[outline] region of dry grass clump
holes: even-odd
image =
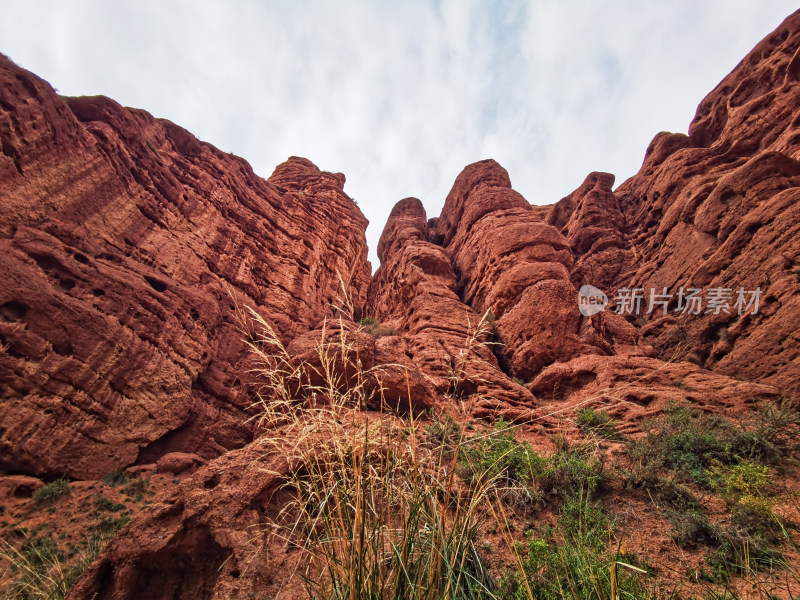
[[[13,576],[10,585],[0,593],[0,600],[59,600],[63,598],[100,551],[105,543],[101,540],[93,539],[88,542],[87,547],[75,557],[68,557],[50,540],[39,538],[29,538],[18,548],[3,540],[4,547],[3,555]]]
[[[351,335],[341,318],[335,321],[332,326],[326,321],[315,349],[317,356],[313,364],[293,360],[274,328],[254,310],[248,307],[245,312],[240,312],[240,324],[247,335],[245,341],[250,350],[254,366],[250,371],[257,376],[256,402],[252,405],[259,427],[271,427],[291,423],[311,407],[325,405],[332,411],[349,408],[358,409],[365,408],[377,385],[380,390],[380,373],[388,364],[367,369],[363,363],[356,336]]]
[[[386,412],[364,412],[371,392],[369,381],[380,377],[380,367],[366,369],[360,358],[356,336],[339,321],[326,338],[324,326],[313,365],[294,361],[270,325],[250,310],[256,333],[247,336],[261,384],[255,406],[267,451],[286,456],[290,465],[283,489],[291,498],[272,521],[272,532],[300,554],[295,575],[311,598],[427,598],[567,599],[680,598],[680,586],[664,588],[648,565],[620,552],[621,540],[614,517],[605,512],[601,490],[606,480],[622,475],[609,471],[605,455],[580,446],[563,445],[550,454],[540,454],[516,436],[517,427],[501,420],[490,430],[467,436],[455,420],[435,421],[421,429],[412,411],[405,420]],[[763,493],[755,494],[750,471],[709,470],[720,453],[698,456],[697,439],[708,440],[693,419],[668,412],[666,419],[678,419],[681,431],[660,430],[665,444],[630,445],[633,463],[653,455],[660,461],[657,468],[680,467],[690,480],[701,472],[729,495],[731,504],[753,506],[752,496],[766,506]],[[760,458],[781,454],[792,442],[782,433],[771,436],[773,425],[797,420],[786,411],[763,412],[764,425],[757,440],[745,434],[732,437]],[[487,318],[469,328],[464,352],[452,362],[453,397],[459,397],[467,380],[467,364],[475,347],[486,344]],[[616,438],[615,422],[603,412],[581,412],[581,424],[597,438]],[[660,492],[672,515],[698,509],[677,485]],[[556,526],[529,525],[515,534],[515,513],[528,515],[545,508],[553,509]],[[487,533],[500,536],[503,558],[489,565],[485,555]],[[703,591],[713,598],[721,579],[715,578]],[[737,598],[734,588],[726,586],[727,598]],[[731,577],[742,578],[742,572],[730,567]],[[715,431],[733,432],[720,425]],[[783,565],[793,578],[796,571]]]
[[[263,382],[257,398],[260,425],[268,430],[280,427],[280,435],[263,437],[263,444],[288,455],[291,470],[284,488],[291,490],[294,500],[285,506],[275,521],[275,533],[300,550],[302,558],[298,573],[311,597],[346,598],[492,598],[493,582],[475,545],[479,526],[486,513],[478,508],[490,500],[488,482],[480,482],[467,492],[455,474],[456,456],[445,458],[440,452],[418,445],[413,413],[407,422],[388,414],[371,414],[359,411],[366,401],[368,375],[343,332],[337,345],[320,341],[317,367],[295,364],[271,326],[253,311],[249,313],[258,330],[248,341],[258,363],[255,370]],[[313,369],[316,384],[310,385],[306,369]],[[352,367],[352,377],[341,366]],[[349,385],[342,385],[344,376],[349,378]],[[324,403],[307,400],[325,398]],[[286,439],[295,440],[286,448]]]
[[[336,343],[321,335],[314,367],[294,361],[271,326],[250,310],[256,332],[248,337],[262,384],[258,396],[259,422],[265,431],[261,441],[270,450],[287,456],[290,467],[284,486],[292,498],[273,521],[273,532],[301,554],[296,574],[311,598],[542,598],[557,589],[544,583],[554,574],[566,597],[578,597],[567,587],[588,572],[576,558],[579,549],[584,560],[591,557],[591,573],[609,599],[617,592],[616,565],[598,542],[590,548],[573,547],[568,556],[561,552],[557,561],[532,567],[525,556],[531,552],[515,540],[510,516],[509,488],[524,489],[527,496],[550,493],[551,483],[564,479],[564,494],[570,497],[595,486],[595,474],[583,456],[554,455],[551,460],[537,456],[501,422],[491,432],[468,439],[454,423],[420,429],[412,412],[406,420],[387,413],[364,412],[369,375],[348,337],[346,327],[337,327]],[[513,571],[499,582],[489,572],[482,538],[488,529],[500,533]],[[452,361],[454,392],[466,378],[468,361],[475,346],[486,344],[488,322],[485,317],[468,331],[464,352]],[[588,496],[579,501],[578,513],[589,508]],[[555,538],[536,543],[557,544]],[[598,541],[609,533],[597,532]]]
[[[465,495],[459,486],[451,465],[441,463],[416,444],[416,436],[404,434],[405,429],[396,418],[342,422],[340,431],[334,433],[327,426],[328,442],[321,447],[315,444],[297,446],[299,468],[294,470],[287,484],[295,493],[295,500],[283,510],[292,524],[291,539],[305,552],[301,575],[311,597],[358,598],[489,598],[493,584],[476,545],[479,526],[485,515],[479,508],[487,500],[488,486],[477,487]]]

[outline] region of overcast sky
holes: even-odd
[[[419,196],[431,217],[437,215],[456,176],[466,164],[491,156],[509,171],[513,186],[533,204],[553,203],[577,187],[591,170],[614,172],[619,184],[638,170],[648,143],[659,130],[686,132],[698,103],[756,43],[798,7],[795,2],[778,0],[582,1],[469,1],[465,0],[368,2],[141,0],[137,2],[2,0],[0,4],[0,50],[68,95],[101,94],[175,122],[223,150],[245,157],[263,177],[290,155],[306,156],[323,169],[346,173],[346,189],[372,223],[367,232],[374,268],[377,240],[393,203],[407,196]]]

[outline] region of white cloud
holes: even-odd
[[[437,214],[458,172],[469,162],[492,156],[509,170],[514,186],[533,203],[551,203],[573,190],[593,169],[614,172],[619,184],[638,169],[649,141],[659,130],[686,131],[699,101],[750,49],[796,7],[789,1],[725,0],[662,2],[465,1],[353,2],[162,1],[118,2],[3,1],[0,25],[0,50],[68,95],[102,94],[170,119],[217,146],[247,159],[264,177],[290,155],[305,155],[322,168],[347,174],[346,189],[371,221],[368,237],[373,256],[386,217],[396,201],[412,194],[422,199],[431,217]]]

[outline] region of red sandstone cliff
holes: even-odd
[[[385,392],[391,401],[423,408],[459,403],[478,417],[504,416],[548,427],[550,413],[600,398],[628,433],[639,433],[641,418],[682,400],[707,410],[738,411],[759,399],[793,393],[800,368],[796,326],[800,321],[800,208],[800,16],[797,12],[762,42],[701,104],[688,136],[662,133],[649,146],[640,173],[613,190],[613,175],[592,172],[577,190],[548,209],[536,209],[512,189],[508,173],[491,159],[467,166],[458,177],[439,217],[429,220],[419,199],[401,199],[388,218],[378,249],[381,265],[370,281],[363,231],[367,222],[342,190],[343,176],[323,173],[305,159],[291,159],[264,182],[241,160],[222,153],[170,123],[100,98],[59,99],[44,81],[3,61],[0,123],[1,272],[6,283],[0,291],[0,392],[5,409],[0,418],[2,469],[92,478],[136,461],[151,461],[172,448],[211,455],[224,452],[139,516],[106,549],[71,593],[71,598],[222,597],[280,587],[288,575],[286,553],[268,545],[265,529],[281,506],[280,484],[289,467],[284,457],[265,454],[262,437],[251,441],[243,366],[244,352],[226,289],[274,323],[294,354],[312,362],[319,337],[342,332],[358,340],[365,365],[392,364]],[[763,290],[757,315],[712,314],[623,317],[610,311],[585,318],[577,311],[577,289],[588,282],[611,293],[618,288],[740,287]],[[373,336],[348,319],[331,329],[319,327],[339,293],[338,271],[351,289],[358,314],[376,318],[398,335]]]
[[[249,304],[274,323],[287,339],[318,324],[340,291],[339,272],[350,287],[356,302],[362,304],[370,276],[365,237],[366,219],[343,191],[344,175],[322,172],[306,159],[293,158],[278,167],[268,181],[257,177],[245,161],[202,142],[174,124],[101,97],[59,98],[48,84],[1,57],[0,62],[0,280],[0,402],[0,468],[42,475],[66,474],[82,478],[99,477],[113,469],[141,461],[152,461],[173,448],[211,456],[246,443],[252,438],[245,411],[251,401],[238,384],[244,350],[235,322],[229,289],[238,303]]]
[[[800,320],[800,47],[800,13],[793,14],[768,36],[700,103],[687,135],[660,132],[650,143],[640,172],[612,192],[608,175],[594,174],[577,190],[552,208],[547,221],[560,228],[571,244],[577,260],[572,279],[578,285],[588,282],[611,291],[621,287],[677,291],[681,288],[730,288],[734,294],[738,289],[762,291],[758,313],[739,316],[737,311],[692,315],[651,316],[643,330],[644,338],[657,347],[663,359],[678,353],[714,371],[777,385],[788,393],[794,393],[800,373],[800,346],[796,327]]]

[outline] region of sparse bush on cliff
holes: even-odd
[[[598,410],[591,407],[580,407],[576,413],[576,423],[581,430],[606,439],[619,439],[620,435],[616,427],[616,422],[606,410]]]
[[[516,436],[517,426],[500,419],[488,430],[472,431],[470,437],[451,416],[436,415],[422,427],[413,413],[406,421],[389,414],[361,412],[367,369],[353,361],[352,385],[342,386],[332,365],[347,362],[350,350],[346,339],[333,346],[320,341],[321,381],[313,390],[325,395],[326,403],[310,403],[297,367],[270,327],[253,315],[256,325],[265,328],[250,340],[265,385],[256,406],[266,435],[260,439],[266,449],[287,456],[290,467],[284,488],[292,497],[273,521],[273,533],[301,552],[299,575],[310,598],[397,598],[598,599],[670,597],[669,592],[659,588],[648,567],[623,551],[614,521],[604,512],[603,499],[616,477],[597,443],[570,444],[553,435],[554,451],[542,454]],[[648,424],[645,437],[627,445],[633,465],[627,482],[646,490],[673,528],[672,538],[680,547],[706,547],[706,567],[695,573],[695,581],[723,582],[732,576],[749,576],[770,565],[788,568],[774,547],[782,542],[753,517],[764,512],[742,510],[725,526],[712,522],[687,484],[730,499],[728,503],[758,508],[752,501],[765,489],[757,466],[791,451],[786,431],[797,422],[790,410],[761,409],[761,430],[751,421],[745,426],[676,405]],[[615,422],[605,411],[584,409],[575,416],[580,427],[600,437],[617,436]],[[521,528],[519,517],[541,509],[559,512],[556,527]],[[493,547],[482,535],[500,535],[511,562],[492,564],[481,549]],[[479,326],[470,330],[465,347],[483,342]],[[455,382],[467,370],[454,363]],[[742,454],[760,457],[751,465],[743,461]],[[765,433],[762,442],[752,439],[755,430]]]
[[[767,465],[792,459],[797,446],[796,438],[800,417],[793,404],[786,402],[762,403],[753,414],[736,422],[719,415],[706,414],[684,405],[674,405],[667,408],[663,414],[646,424],[647,435],[629,445],[629,452],[636,469],[653,472],[660,469],[672,470],[688,480],[705,486],[709,486],[708,469],[713,465],[734,465],[745,459]]]
[[[501,420],[496,423],[492,432],[465,440],[460,460],[461,471],[469,481],[477,481],[491,478],[507,497],[520,498],[520,492],[532,502],[543,502],[546,495],[561,498],[574,494],[583,488],[592,493],[604,477],[603,461],[585,447],[564,447],[547,456],[539,454],[526,442],[517,441],[512,424]]]
[[[359,322],[365,331],[374,337],[379,338],[385,336],[395,336],[399,334],[395,328],[385,327],[373,317],[366,317]]]
[[[123,484],[127,483],[129,481],[129,477],[127,473],[120,469],[112,471],[103,478],[103,482],[112,487],[116,487]]]
[[[49,504],[54,502],[58,499],[71,493],[69,482],[66,478],[59,478],[38,489],[34,495],[34,505],[37,507]]]

